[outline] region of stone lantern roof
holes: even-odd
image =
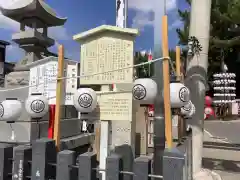
[[[58,16],[57,15],[52,8],[47,5],[43,0],[19,0],[15,2],[10,6],[8,7],[0,7],[0,10],[4,16],[21,23],[22,22],[27,26],[31,27],[33,26],[32,21],[32,19],[38,19],[35,24],[35,28],[41,28],[57,26],[62,26],[66,22],[67,18],[63,18]]]
[[[6,41],[2,40],[0,40],[0,45],[5,46],[11,45],[10,44],[10,43]]]

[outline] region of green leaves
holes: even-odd
[[[225,61],[226,63],[234,63],[234,61],[237,61],[237,58],[231,58],[233,57],[238,57],[238,52],[233,49],[240,49],[240,0],[212,0],[211,17],[210,36],[209,47],[209,51],[208,55],[209,61],[208,75],[211,76],[213,72],[220,71],[221,61]],[[184,23],[184,26],[180,29],[176,29],[179,39],[179,45],[187,45],[188,42],[190,22],[190,10],[178,10],[178,14],[180,18]],[[191,0],[184,0],[190,5],[191,5]],[[186,59],[186,51],[184,56],[183,54],[182,59]],[[229,60],[231,59],[231,62]]]
[[[198,54],[202,51],[202,47],[199,42],[199,41],[195,36],[191,36],[190,38],[189,36],[188,42],[192,42],[193,44],[192,45],[192,49],[194,54]]]
[[[154,71],[153,63],[149,64],[148,64],[141,66],[137,67],[136,69],[135,76],[139,78],[147,78],[152,76]],[[143,63],[148,61],[148,56],[147,52],[143,57],[140,52],[136,52],[135,55],[135,60],[134,58],[135,64],[138,64]]]

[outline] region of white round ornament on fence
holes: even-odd
[[[5,121],[17,121],[17,119],[21,116],[22,110],[22,104],[19,100],[15,99],[9,99],[2,101],[0,104],[0,120]]]
[[[185,116],[188,118],[192,117],[195,113],[196,111],[195,105],[192,103],[192,107],[190,113],[187,115]]]
[[[190,92],[188,88],[183,84],[182,83],[178,83],[174,82],[176,83],[170,83],[170,97],[171,107],[174,108],[180,108],[187,104],[189,102],[190,96]]]
[[[195,114],[196,110],[196,108],[194,104],[192,104],[192,109],[189,115],[189,117],[191,117]]]
[[[192,102],[190,101],[188,101],[188,103],[182,107],[181,107],[180,111],[181,109],[181,114],[185,116],[189,115],[191,111],[192,107]]]
[[[49,110],[49,105],[48,100],[45,96],[41,95],[31,95],[26,99],[25,104],[25,108],[27,112],[30,116],[32,118],[40,118],[44,116]]]
[[[96,107],[97,105],[97,95],[95,91],[93,89],[89,88],[79,88],[74,95],[73,102],[75,107],[79,112],[86,113],[92,112]]]
[[[155,81],[149,78],[138,78],[140,79],[136,79],[133,84],[133,88],[132,91],[134,100],[139,101],[141,105],[142,104],[150,104],[154,103],[154,101],[157,95],[157,85]]]

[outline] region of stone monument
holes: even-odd
[[[48,27],[60,26],[64,25],[67,19],[65,18],[58,17],[54,11],[42,0],[20,0],[13,3],[10,7],[4,8],[6,7],[0,7],[0,9],[3,15],[11,19],[20,23],[20,32],[16,33],[12,35],[12,40],[18,44],[20,48],[22,48],[25,52],[25,57],[16,65],[15,70],[17,72],[10,73],[6,78],[6,85],[5,83],[6,88],[13,87],[17,87],[23,85],[28,85],[29,77],[29,69],[19,68],[22,66],[31,62],[36,61],[45,57],[49,54],[47,49],[55,44],[54,40],[48,37]],[[26,29],[27,26],[30,29]]]
[[[6,58],[5,60],[6,52],[6,46],[10,45],[10,43],[2,40],[0,40],[0,87],[4,87],[4,82],[6,70],[5,72],[5,62]]]
[[[13,71],[5,76],[5,88],[7,91],[1,92],[0,96],[0,100],[4,100],[7,97],[12,97],[17,98],[23,102],[25,101],[29,94],[28,88],[21,88],[21,87],[29,85],[29,76],[30,72],[27,64],[33,63],[35,61],[42,59],[50,54],[47,49],[55,44],[54,40],[48,37],[48,27],[60,26],[64,25],[67,19],[65,18],[58,17],[54,11],[42,0],[19,0],[14,2],[11,6],[7,7],[0,7],[0,11],[1,11],[3,15],[11,19],[20,23],[20,31],[12,35],[12,40],[20,46],[25,52],[25,57],[16,64]],[[36,136],[36,123],[29,122],[21,123],[20,122],[12,125],[16,135],[15,141],[22,142],[29,142],[32,138]],[[10,141],[11,131],[10,126],[4,122],[1,122],[0,127],[0,141]],[[25,111],[20,118],[22,120],[29,120],[29,116]],[[20,88],[16,90],[9,90],[14,88]],[[46,128],[49,126],[45,123]]]
[[[80,79],[80,86],[100,85],[102,87],[102,91],[110,91],[109,86],[113,84],[119,85],[124,83],[127,88],[122,91],[118,87],[118,91],[107,94],[98,95],[98,105],[95,111],[86,116],[81,114],[81,118],[90,120],[92,118],[96,120],[100,120],[101,124],[100,157],[100,168],[105,168],[105,159],[112,149],[119,153],[123,153],[125,160],[124,169],[131,170],[132,164],[132,159],[135,155],[136,115],[137,104],[133,101],[131,88],[134,80],[133,73],[134,57],[133,59],[134,49],[134,42],[135,38],[138,34],[138,29],[122,28],[115,26],[104,25],[76,35],[72,38],[80,43],[81,43],[81,59],[80,76],[87,76]],[[123,68],[127,69],[116,71],[112,71]],[[97,74],[92,76],[88,76],[86,75]]]

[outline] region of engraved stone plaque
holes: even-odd
[[[91,41],[81,46],[81,76],[84,76],[80,80],[80,84],[98,84],[127,83],[131,83],[133,80],[133,40],[127,40],[119,38],[103,37],[97,40]],[[118,71],[114,71],[114,70],[122,69]],[[86,76],[88,75],[94,75],[92,76]],[[107,72],[109,73],[102,73]],[[127,68],[123,69],[122,68]]]
[[[135,130],[133,133],[132,130],[132,123],[130,122],[124,121],[126,122],[118,121],[114,121],[112,124],[112,146],[114,147],[119,146],[123,144],[134,144],[132,134],[135,134]]]
[[[117,121],[115,120],[124,121],[132,121],[132,115],[133,111],[132,108],[133,106],[132,93],[124,92],[125,93],[118,92],[120,93],[108,94],[104,94],[98,95],[98,103],[97,107],[94,112],[90,113],[86,115],[86,114],[81,115],[81,119],[93,119],[104,120],[108,120]]]

